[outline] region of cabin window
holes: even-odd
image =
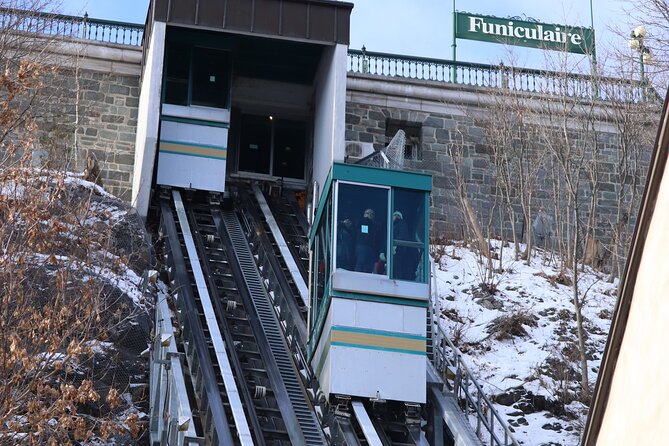
[[[425,250],[426,242],[426,196],[424,192],[404,189],[394,189],[393,200],[393,212],[391,216],[392,234],[392,270],[391,279],[419,282],[425,282],[427,277],[425,269],[426,261],[426,254]]]
[[[231,65],[229,52],[215,49],[173,44],[168,44],[165,57],[165,82],[164,103],[186,106],[194,105],[218,108],[229,108],[230,82],[230,69]]]
[[[331,248],[330,244],[331,224],[331,215],[332,211],[328,200],[328,205],[324,210],[324,214],[318,229],[314,242],[314,266],[315,270],[312,276],[312,290],[316,290],[312,298],[312,313],[316,316],[310,320],[310,330],[314,329],[322,313],[325,309],[325,304],[328,282],[332,265],[331,264]]]
[[[359,272],[387,275],[388,230],[389,188],[338,182],[336,242],[336,268]]]

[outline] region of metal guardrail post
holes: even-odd
[[[150,439],[152,443],[168,444],[178,446],[203,445],[205,440],[198,436],[195,428],[185,383],[181,361],[181,357],[176,348],[176,334],[171,322],[171,312],[165,299],[160,299],[156,302],[154,340],[151,353],[150,382],[150,402],[151,406],[150,425]]]

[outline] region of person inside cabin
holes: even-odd
[[[386,274],[386,258],[385,253],[380,253],[378,258],[374,265],[373,273],[376,274]]]
[[[380,253],[379,247],[380,245],[379,229],[375,219],[375,211],[369,208],[364,211],[363,217],[358,224],[356,230],[356,237],[355,254],[356,256],[355,271],[369,273],[373,273],[376,262]]]
[[[355,256],[354,252],[355,246],[355,234],[352,219],[347,216],[339,222],[337,233],[337,268],[340,268],[348,270],[353,270],[355,266]]]
[[[410,248],[403,246],[393,246],[393,278],[400,279],[409,280],[413,278],[413,267],[410,261]],[[393,240],[398,241],[409,241],[409,231],[401,211],[396,211],[392,214],[393,226]]]

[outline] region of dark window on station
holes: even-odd
[[[393,119],[386,119],[386,130],[385,134],[387,139],[386,143],[390,143],[392,139],[400,129],[404,131],[406,136],[406,143],[404,151],[404,159],[409,160],[418,160],[422,158],[421,141],[422,126],[420,123]]]
[[[170,45],[166,50],[165,65],[165,103],[180,105],[188,105],[188,96],[190,64],[189,65],[190,55],[190,49],[186,47],[174,45]]]
[[[164,102],[168,104],[182,105],[186,106],[195,105],[219,108],[229,108],[230,80],[230,55],[227,51],[174,44],[168,44],[165,60],[165,85]]]

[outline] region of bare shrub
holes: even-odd
[[[544,278],[556,289],[558,284],[567,286],[571,286],[573,282],[571,278],[567,274],[566,270],[561,270],[558,274],[554,275],[550,275],[543,272],[538,272],[533,275]]]
[[[538,317],[526,309],[520,309],[496,318],[487,326],[487,332],[497,340],[503,340],[512,339],[516,337],[525,337],[529,335],[524,327],[537,327]]]
[[[29,11],[26,16],[6,18],[0,31],[0,58],[4,66],[0,78],[0,281],[0,433],[4,444],[31,444],[64,445],[106,441],[114,437],[117,444],[132,444],[132,437],[140,436],[142,424],[137,414],[126,410],[127,404],[121,395],[129,391],[128,375],[114,368],[113,355],[101,355],[99,346],[119,341],[131,318],[141,311],[126,293],[129,286],[120,279],[128,276],[127,261],[134,253],[115,247],[114,223],[119,219],[107,209],[105,192],[93,186],[80,187],[64,174],[50,169],[48,162],[34,169],[33,153],[49,151],[39,144],[50,142],[37,137],[36,117],[42,112],[36,99],[53,70],[47,59],[48,49],[42,47],[37,53],[21,27],[21,20],[31,20]],[[44,1],[0,1],[1,9],[17,7],[39,12],[51,3]]]

